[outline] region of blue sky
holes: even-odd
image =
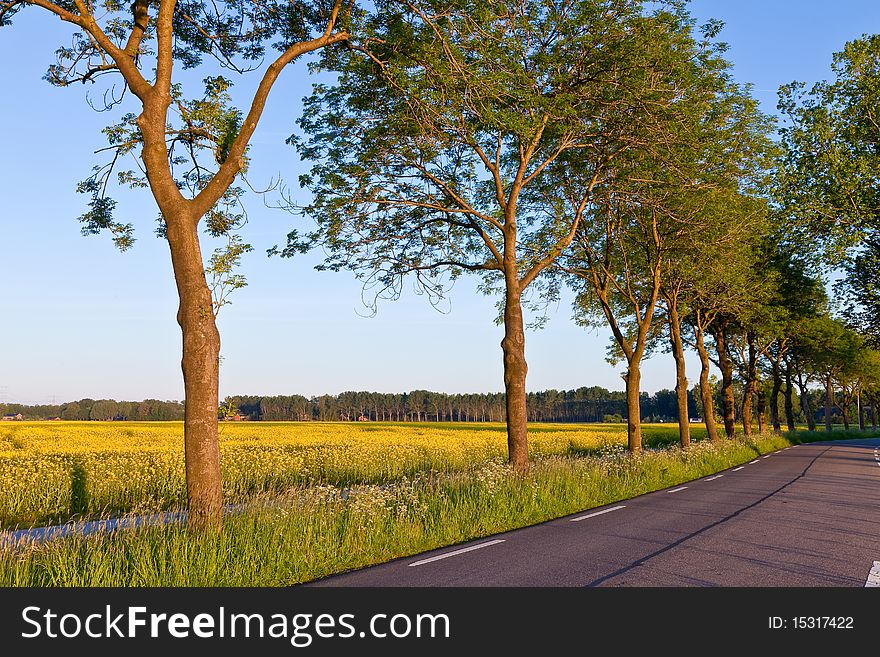
[[[127,399],[181,399],[180,334],[175,321],[176,299],[166,243],[152,236],[156,211],[148,191],[120,195],[120,216],[135,222],[138,240],[132,252],[119,254],[105,236],[82,238],[76,218],[83,212],[85,199],[74,188],[98,160],[91,153],[104,145],[100,131],[109,118],[88,108],[83,88],[55,89],[41,79],[55,49],[69,40],[69,29],[41,9],[22,11],[12,29],[0,29],[0,84],[5,96],[0,106],[0,229],[0,280],[5,284],[0,324],[0,401],[43,403],[85,397]],[[500,328],[494,325],[494,299],[479,296],[471,279],[460,280],[451,294],[450,311],[442,315],[411,290],[397,302],[382,304],[376,317],[368,317],[360,302],[360,284],[348,273],[315,272],[316,254],[291,261],[265,257],[266,248],[282,241],[296,220],[253,199],[245,236],[256,248],[243,262],[250,286],[236,293],[219,318],[222,339],[221,394],[316,394],[355,390],[400,391],[419,388],[457,392],[502,390]],[[697,0],[691,9],[700,22],[713,16],[727,23],[721,37],[729,43],[737,79],[754,84],[754,93],[767,112],[775,112],[777,86],[795,79],[811,82],[829,77],[831,54],[853,38],[880,30],[880,4],[874,0]],[[553,309],[546,329],[528,334],[529,390],[597,385],[621,389],[620,370],[604,362],[608,332],[587,332],[573,325],[568,305]],[[286,70],[270,98],[268,110],[254,139],[252,180],[258,187],[280,173],[292,183],[301,167],[292,148],[284,145],[310,83],[302,63]],[[671,358],[660,354],[644,364],[643,385],[646,392],[675,386]],[[697,380],[697,362],[689,359],[689,380]]]

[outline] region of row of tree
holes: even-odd
[[[827,428],[835,406],[846,420],[855,397],[867,396],[874,403],[880,374],[869,336],[852,328],[869,328],[862,303],[843,320],[834,318],[821,276],[833,260],[816,256],[808,246],[819,238],[829,243],[819,255],[848,252],[832,238],[841,231],[822,231],[827,222],[838,222],[834,203],[870,203],[877,199],[877,168],[840,188],[840,169],[849,165],[849,151],[836,153],[828,181],[818,181],[815,153],[843,137],[868,142],[862,150],[875,158],[877,125],[868,126],[875,89],[856,81],[877,73],[878,39],[865,39],[835,58],[835,69],[841,81],[819,87],[806,99],[796,96],[797,85],[782,89],[780,106],[791,120],[781,129],[781,142],[772,138],[776,122],[759,111],[747,88],[731,78],[715,21],[697,29],[681,3],[633,2],[518,3],[512,12],[504,2],[477,11],[470,4],[423,1],[392,14],[371,16],[364,25],[371,46],[323,53],[322,68],[338,75],[336,83],[316,86],[300,124],[306,136],[298,142],[302,157],[317,164],[301,179],[314,200],[304,210],[318,225],[307,238],[292,232],[284,256],[319,245],[328,255],[322,270],[352,269],[377,298],[398,297],[404,277],[414,276],[428,294],[441,297],[448,280],[472,271],[483,277],[483,289],[499,293],[510,462],[524,468],[528,457],[526,423],[530,417],[526,383],[524,307],[556,300],[563,286],[575,292],[574,318],[583,325],[609,328],[613,336],[609,358],[624,365],[628,443],[631,452],[641,450],[641,362],[658,348],[673,354],[681,445],[689,446],[688,388],[684,354],[689,345],[702,361],[699,377],[703,414],[711,440],[718,439],[713,400],[719,394],[724,434],[735,436],[739,416],[744,434],[770,426],[780,430],[779,396],[787,403],[786,422],[793,427],[795,387],[809,404],[811,383],[824,387]],[[865,277],[848,276],[840,289],[851,301],[877,288]],[[852,217],[849,225],[876,220],[875,205]],[[846,238],[872,233],[872,224],[842,231]],[[848,273],[868,268],[864,248]],[[712,362],[721,371],[720,389],[709,383]],[[818,209],[812,190],[820,183],[827,202]],[[837,103],[817,120],[816,107]],[[801,410],[812,425],[816,413],[808,407]],[[733,387],[739,381],[742,393],[738,402]]]
[[[187,491],[193,523],[217,523],[222,511],[217,424],[220,341],[215,314],[244,279],[233,270],[248,247],[234,231],[245,221],[235,181],[247,171],[249,145],[273,86],[284,68],[304,53],[315,53],[322,82],[314,87],[292,141],[312,168],[300,181],[312,195],[305,207],[291,200],[290,209],[313,218],[317,228],[305,235],[292,231],[282,256],[322,247],[326,270],[352,269],[376,299],[396,297],[411,276],[433,297],[443,297],[449,281],[467,272],[481,276],[483,290],[499,297],[509,458],[521,470],[528,462],[525,331],[531,310],[553,301],[566,286],[576,294],[575,317],[581,324],[608,326],[614,336],[610,357],[624,363],[629,450],[641,450],[641,362],[655,349],[668,348],[675,358],[681,445],[689,445],[685,344],[701,355],[700,392],[708,435],[717,440],[708,363],[714,361],[721,373],[721,414],[726,435],[734,436],[737,414],[746,434],[782,394],[787,405],[798,385],[823,384],[829,409],[839,397],[874,395],[874,360],[864,331],[876,330],[878,218],[877,37],[857,41],[834,58],[837,80],[806,91],[795,84],[782,90],[780,107],[790,119],[779,142],[747,87],[733,81],[716,20],[698,28],[682,0],[405,0],[280,2],[136,0],[131,4],[0,0],[0,26],[8,27],[18,10],[33,4],[77,28],[73,43],[57,50],[46,80],[61,87],[118,73],[128,94],[108,100],[131,108],[107,130],[109,160],[79,186],[91,199],[82,221],[85,234],[108,230],[122,249],[133,244],[132,226],[116,220],[109,182],[150,188],[161,214],[160,235],[168,240],[180,302],[177,317],[182,330]],[[198,68],[213,57],[230,77],[259,69],[269,43],[280,52],[263,71],[244,112],[232,106],[232,82],[207,65],[202,95],[187,96],[176,68]],[[847,262],[844,285],[860,333],[832,318],[818,276],[823,267]],[[204,263],[198,225],[229,244]],[[737,378],[744,392],[739,403],[733,394]],[[138,166],[118,170],[130,155]]]

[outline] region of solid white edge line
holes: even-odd
[[[732,471],[735,472],[744,469],[745,466],[740,466],[736,468]]]
[[[625,508],[626,505],[621,505],[591,513],[585,515],[570,519],[571,522],[576,522],[608,513],[621,509]]]
[[[873,566],[868,575],[865,585],[865,587],[880,587],[880,561],[874,561]]]
[[[707,478],[706,481],[711,481],[715,480],[724,476],[723,474],[717,474],[717,475]]]
[[[683,486],[667,491],[667,493],[675,493],[684,490],[688,488],[688,486]]]
[[[408,564],[409,567],[417,566],[433,562],[479,549],[505,542],[504,538],[489,541],[450,552],[435,556]]]

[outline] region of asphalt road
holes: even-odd
[[[737,468],[685,484],[537,525],[311,582],[311,586],[835,586],[864,587],[868,583],[880,586],[880,439],[801,445],[784,449]]]

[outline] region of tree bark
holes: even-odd
[[[690,444],[688,401],[688,382],[686,376],[686,366],[681,331],[681,324],[675,299],[668,301],[668,308],[671,346],[676,366],[676,391],[678,411],[678,421],[681,448],[687,448]]]
[[[790,364],[786,362],[785,379],[785,391],[784,395],[785,413],[787,426],[787,430],[792,432],[796,430],[793,409],[793,388],[791,368]]]
[[[696,342],[696,346],[701,363],[700,380],[700,392],[703,409],[703,417],[708,439],[714,442],[719,440],[714,413],[714,398],[709,381],[710,363],[709,355],[705,345],[703,332],[701,327],[695,326]]]
[[[726,436],[730,438],[735,438],[735,401],[733,393],[733,363],[730,357],[726,331],[723,326],[717,325],[713,330],[713,336],[715,340],[719,366],[722,376],[722,383],[721,387],[723,419]]]
[[[640,360],[633,359],[629,364],[624,378],[626,386],[627,418],[628,450],[633,454],[639,453],[642,448],[642,442],[640,412]]]
[[[525,471],[528,467],[527,411],[526,380],[528,367],[525,356],[525,336],[520,294],[516,280],[516,272],[507,271],[506,275],[507,281],[504,314],[505,335],[501,343],[504,357],[504,379],[506,398],[508,448],[508,459],[517,471]]]
[[[197,230],[197,221],[187,216],[175,217],[165,214],[167,235],[179,298],[178,322],[182,332],[183,351],[181,364],[183,373],[185,394],[185,411],[184,430],[186,483],[189,513],[188,523],[195,528],[220,525],[222,518],[222,495],[218,431],[218,405],[220,336],[216,325],[211,292],[207,284]]]
[[[825,427],[827,432],[832,432],[832,423],[831,414],[833,406],[833,384],[831,375],[829,373],[826,378],[825,393],[826,391],[825,400]]]

